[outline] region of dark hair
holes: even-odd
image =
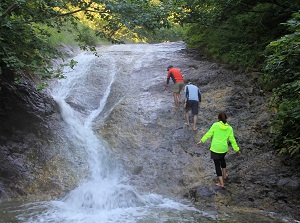
[[[171,65],[167,67],[167,71],[168,70],[172,68],[174,67]]]
[[[223,122],[225,124],[227,121],[227,116],[224,112],[220,112],[218,116],[218,120]]]
[[[193,81],[190,79],[186,79],[185,82],[187,84],[193,84]]]

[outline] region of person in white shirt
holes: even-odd
[[[193,82],[189,82],[184,88],[185,96],[185,100],[184,105],[185,111],[186,123],[184,123],[188,126],[190,125],[189,120],[190,112],[192,112],[193,116],[193,130],[196,131],[197,129],[197,125],[196,127],[197,122],[197,118],[201,100],[201,96],[200,89],[196,86],[191,83]]]

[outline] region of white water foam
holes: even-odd
[[[110,94],[111,87],[114,82],[117,70],[112,57],[111,60],[108,77],[109,81],[102,97],[99,102],[99,106],[88,114],[82,114],[68,103],[70,96],[75,103],[77,99],[71,95],[73,90],[81,84],[81,79],[90,72],[90,67],[97,62],[97,58],[92,55],[83,53],[74,58],[78,63],[74,70],[66,70],[65,73],[66,78],[58,81],[57,85],[53,90],[53,97],[59,106],[63,120],[70,126],[68,131],[75,143],[81,147],[87,155],[90,172],[90,177],[86,179],[76,188],[70,192],[62,199],[55,201],[31,204],[32,208],[36,208],[38,211],[27,215],[24,213],[18,218],[30,222],[47,222],[100,223],[115,223],[120,222],[124,223],[145,222],[164,222],[170,218],[178,218],[180,211],[191,211],[205,216],[206,214],[192,207],[164,198],[161,195],[149,194],[144,195],[139,193],[131,186],[130,186],[122,169],[118,166],[117,162],[105,146],[105,142],[96,135],[91,126],[92,122],[102,111]],[[185,222],[180,216],[178,222]],[[174,213],[169,216],[170,209]]]

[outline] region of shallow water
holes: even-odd
[[[93,130],[93,123],[97,117],[98,124],[105,119],[123,99],[127,93],[122,88],[122,95],[116,89],[116,79],[127,80],[135,79],[135,82],[128,84],[128,95],[139,84],[140,89],[148,85],[148,81],[156,81],[166,77],[163,75],[153,75],[143,83],[138,77],[133,77],[132,69],[142,72],[146,64],[153,60],[158,64],[172,53],[177,52],[185,48],[184,42],[175,43],[146,45],[142,44],[106,46],[99,48],[99,58],[87,53],[82,53],[74,58],[78,63],[74,70],[65,69],[65,74],[67,78],[57,81],[51,90],[53,97],[59,106],[63,121],[68,125],[67,131],[72,142],[80,147],[89,165],[89,173],[87,179],[83,179],[78,186],[63,197],[56,200],[35,202],[5,202],[0,205],[1,222],[21,222],[36,223],[40,222],[59,223],[154,223],[186,222],[194,223],[227,222],[283,222],[292,221],[273,213],[255,212],[230,212],[230,209],[222,211],[208,208],[197,208],[187,200],[179,200],[159,194],[151,193],[141,193],[135,187],[131,185],[126,173],[119,164],[118,160],[107,146],[106,142]],[[151,71],[157,74],[161,71],[155,69]],[[178,58],[184,55],[178,54]]]

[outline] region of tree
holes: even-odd
[[[119,1],[109,0],[105,1],[99,0],[2,0],[0,6],[0,74],[8,70],[13,71],[14,77],[9,78],[17,78],[23,73],[38,75],[41,79],[50,78],[54,76],[60,77],[61,73],[52,71],[50,64],[51,60],[55,57],[62,57],[56,48],[52,46],[47,41],[50,34],[44,27],[54,27],[59,32],[66,22],[70,22],[73,26],[75,31],[79,21],[83,19],[93,22],[93,26],[98,37],[107,39],[114,43],[120,42],[116,37],[117,32],[123,28],[133,29],[142,27],[149,31],[157,28],[169,26],[168,17],[168,10],[157,3],[146,0],[123,0]],[[95,50],[95,46],[89,44],[89,37],[83,33],[78,33],[77,39],[82,49]]]
[[[266,48],[266,58],[264,66],[265,77],[264,75],[265,89],[273,89],[273,95],[271,105],[275,113],[275,116],[273,122],[273,133],[276,135],[275,140],[275,144],[280,150],[280,154],[288,154],[293,157],[300,158],[300,125],[299,127],[300,119],[300,64],[299,60],[300,56],[300,11],[293,15],[292,19],[288,20],[288,22],[284,23],[289,29],[290,33],[270,43]]]
[[[279,0],[275,1],[271,0],[232,0],[228,1],[214,0],[193,0],[191,1],[184,1],[186,14],[184,18],[184,22],[187,26],[188,46],[194,46],[203,48],[209,54],[213,57],[224,62],[236,65],[241,65],[249,68],[260,67],[264,60],[263,53],[264,49],[270,42],[287,33],[286,28],[278,25],[288,20],[287,19],[300,8],[300,2],[295,0],[291,1]]]
[[[274,117],[272,120],[272,131],[275,135],[275,144],[281,154],[289,154],[290,156],[300,158],[300,129],[299,125],[300,121],[300,99],[299,95],[300,89],[300,66],[299,62],[300,52],[300,21],[300,1],[294,0],[289,1],[283,0],[231,0],[227,1],[217,0],[183,0],[179,2],[184,9],[182,20],[187,28],[187,34],[188,46],[199,47],[209,54],[213,57],[224,62],[253,69],[253,68],[264,72],[264,81],[262,84],[265,89],[274,93],[270,104],[274,112]]]

